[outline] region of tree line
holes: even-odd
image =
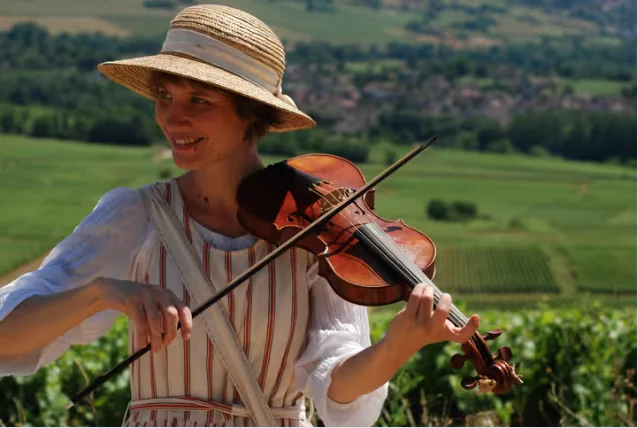
[[[417,111],[398,107],[380,116],[378,125],[370,130],[369,134],[372,139],[383,139],[395,141],[399,144],[425,140],[433,134],[441,135],[440,145],[455,148],[480,151],[507,153],[517,152],[535,155],[557,155],[571,159],[593,161],[609,161],[635,164],[637,127],[635,113],[589,112],[574,110],[551,110],[531,112],[514,116],[509,124],[503,125],[496,121],[484,118],[460,118],[456,116],[423,116]]]
[[[538,43],[532,42],[461,51],[445,45],[418,44],[391,42],[384,46],[374,44],[366,46],[356,44],[342,45],[334,45],[324,42],[297,42],[287,57],[292,62],[304,64],[314,64],[351,61],[372,61],[386,59],[398,59],[405,60],[413,64],[418,62],[422,65],[432,64],[435,68],[463,61],[476,77],[485,77],[504,65],[515,67],[537,76],[546,76],[555,75],[568,78],[584,78],[614,80],[626,82],[636,81],[636,44],[635,39],[618,40],[616,45],[598,45],[590,42],[579,36],[564,36],[559,39],[544,38]]]
[[[125,145],[147,145],[164,139],[153,118],[153,103],[109,81],[95,70],[97,63],[127,56],[142,55],[157,51],[162,41],[147,37],[117,38],[88,34],[51,36],[43,29],[33,24],[20,24],[0,35],[1,66],[0,86],[0,132]],[[636,159],[636,117],[630,114],[570,111],[532,112],[517,115],[507,126],[482,118],[439,115],[430,116],[402,101],[386,103],[376,123],[363,131],[345,137],[332,131],[330,117],[308,110],[319,122],[319,128],[312,131],[270,135],[263,146],[264,152],[291,155],[306,151],[323,151],[342,155],[356,161],[366,160],[371,142],[386,140],[399,144],[425,140],[435,133],[441,136],[441,144],[469,150],[534,153],[551,153],[569,158],[599,161]],[[506,50],[491,50],[483,53],[467,52],[460,56],[451,54],[443,47],[390,44],[383,51],[373,46],[366,49],[359,46],[332,46],[322,43],[300,43],[288,56],[291,64],[322,64],[376,58],[431,59],[429,67],[441,66],[449,75],[490,74],[489,58],[505,61],[514,54]],[[604,54],[612,58],[608,65],[622,70],[626,61],[616,58],[613,49]],[[364,75],[356,84],[361,87],[372,77]],[[533,62],[536,52],[526,58]]]

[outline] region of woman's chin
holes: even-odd
[[[191,156],[183,156],[178,153],[173,152],[173,161],[176,167],[182,170],[190,171],[194,170],[201,169],[203,165],[202,164],[201,159],[195,159]]]

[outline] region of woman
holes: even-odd
[[[404,310],[395,315],[382,341],[371,346],[366,309],[341,300],[317,272],[317,258],[302,249],[290,249],[195,320],[191,316],[192,301],[214,291],[197,281],[182,281],[179,249],[161,236],[142,196],[154,192],[165,200],[164,212],[177,217],[211,288],[219,289],[275,248],[247,233],[237,220],[236,190],[241,179],[264,167],[257,153],[258,142],[269,132],[284,132],[313,127],[316,123],[280,91],[285,66],[284,51],[279,39],[265,24],[248,14],[225,6],[201,5],[183,9],[172,22],[160,55],[100,64],[99,70],[114,81],[156,102],[155,119],[170,143],[176,165],[187,172],[179,177],[138,189],[117,188],[107,193],[83,222],[53,250],[39,269],[0,289],[0,342],[13,344],[0,350],[0,374],[26,375],[55,360],[73,344],[88,344],[106,332],[120,312],[130,317],[130,352],[150,342],[153,350],[131,365],[131,402],[123,425],[233,426],[263,423],[296,426],[308,425],[303,397],[311,398],[325,425],[370,426],[377,420],[387,393],[387,383],[399,367],[424,345],[442,341],[466,342],[479,325],[475,315],[462,330],[445,321],[452,300],[445,294],[434,312],[432,288],[418,285]],[[229,323],[246,370],[240,373],[242,363],[234,361],[230,341],[219,347],[224,321]],[[210,323],[210,309],[227,317]]]

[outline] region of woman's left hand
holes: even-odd
[[[419,283],[413,290],[406,307],[394,316],[382,340],[343,361],[334,368],[328,394],[332,400],[342,403],[349,403],[361,396],[375,390],[391,379],[399,368],[415,353],[426,345],[444,341],[453,341],[461,343],[468,341],[479,325],[479,315],[472,315],[464,327],[455,327],[447,318],[452,302],[450,294],[442,294],[436,310],[433,310],[434,294],[433,288]]]
[[[418,284],[413,290],[405,308],[395,315],[389,326],[384,339],[392,353],[398,353],[408,358],[425,346],[431,344],[446,341],[451,341],[462,343],[468,341],[479,326],[480,318],[475,314],[470,317],[466,325],[462,327],[455,327],[447,318],[452,302],[451,296],[444,292],[440,298],[436,310],[433,310],[434,296],[434,290],[430,285]]]

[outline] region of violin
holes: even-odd
[[[313,233],[306,235],[296,245],[318,255],[319,274],[327,279],[334,291],[342,298],[357,305],[374,306],[386,305],[409,299],[412,290],[419,282],[431,285],[434,290],[434,305],[438,304],[442,292],[434,285],[436,250],[435,244],[427,235],[399,220],[393,221],[382,218],[374,212],[374,190],[371,189],[358,197],[340,213],[335,215]],[[296,157],[269,166],[247,177],[240,185],[237,196],[240,207],[238,217],[242,225],[254,235],[277,245],[282,244],[360,189],[367,183],[358,166],[343,158],[327,154],[310,154]],[[468,359],[477,373],[475,377],[465,377],[460,384],[466,389],[478,388],[479,393],[491,392],[502,394],[523,381],[510,364],[511,352],[510,347],[500,347],[493,356],[486,342],[494,339],[501,334],[500,330],[490,330],[484,337],[475,332],[472,338],[461,346],[464,353],[453,356],[450,362],[453,368],[460,369]],[[462,327],[469,321],[453,304],[447,318],[457,327]]]
[[[367,183],[364,174],[351,162],[338,156],[323,154],[303,155],[271,165],[245,178],[238,188],[237,197],[239,205],[238,219],[245,228],[257,237],[277,245],[273,251],[261,259],[191,312],[193,319],[293,246],[297,245],[317,255],[319,262],[319,274],[326,278],[335,292],[349,302],[360,305],[375,306],[385,305],[408,299],[414,286],[419,283],[431,285],[434,290],[434,307],[443,293],[434,285],[436,249],[433,241],[423,233],[405,224],[402,220],[390,221],[382,218],[374,212],[374,186],[390,175],[436,140],[436,136],[411,151]],[[478,388],[478,393],[504,394],[516,384],[523,384],[521,378],[508,363],[512,351],[507,347],[501,347],[494,356],[486,342],[500,336],[500,330],[490,330],[484,337],[475,332],[469,341],[460,346],[463,353],[452,356],[451,366],[459,370],[469,360],[478,375],[464,378],[461,383],[466,390]],[[150,343],[124,359],[114,367],[96,378],[66,404],[67,410],[149,351],[151,347]],[[463,327],[469,320],[452,304],[448,318],[456,327]]]

